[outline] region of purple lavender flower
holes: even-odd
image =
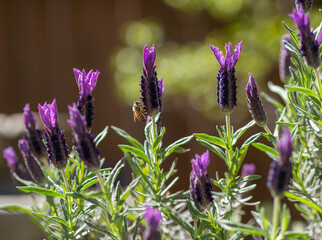
[[[43,185],[46,179],[45,175],[41,168],[41,166],[37,159],[36,159],[32,153],[28,143],[26,140],[22,139],[20,139],[18,145],[19,147],[22,155],[23,157],[28,170],[31,176],[34,181],[35,182],[41,185]]]
[[[255,81],[251,73],[249,73],[249,80],[246,89],[247,99],[246,99],[250,114],[252,115],[252,117],[256,122],[258,126],[265,126],[267,123],[267,117],[260,98],[258,94],[258,89]]]
[[[244,165],[243,163],[242,172],[241,176],[244,177],[251,175],[253,175],[255,173],[256,169],[256,168],[255,164],[249,164],[245,163]]]
[[[280,140],[278,144],[280,155],[280,160],[283,162],[287,162],[291,156],[293,149],[291,137],[291,135],[287,127],[282,127],[280,136]]]
[[[75,76],[79,89],[79,99],[77,105],[77,107],[81,113],[85,116],[86,120],[87,128],[90,130],[92,126],[93,118],[93,108],[94,110],[93,104],[94,98],[92,97],[92,93],[96,85],[98,77],[100,73],[97,69],[94,73],[92,69],[86,74],[85,70],[84,69],[81,71],[75,68],[74,67],[74,72]]]
[[[19,185],[20,183],[17,179],[13,177],[13,173],[14,173],[19,177],[22,179],[30,181],[32,179],[30,175],[22,164],[20,163],[18,158],[13,148],[11,147],[9,147],[3,150],[3,155],[6,160],[7,160],[7,164],[9,168],[12,178],[15,184],[15,185]]]
[[[270,166],[267,182],[267,186],[273,196],[282,196],[287,189],[291,179],[292,175],[292,165],[290,161],[290,158],[293,150],[290,133],[287,127],[283,127],[280,136],[280,140],[278,144],[279,147],[280,157],[277,161],[273,161]]]
[[[144,105],[149,115],[151,116],[161,111],[161,107],[162,105],[161,101],[162,97],[159,95],[162,95],[162,80],[157,80],[157,74],[155,70],[156,66],[154,65],[156,56],[155,48],[154,43],[150,50],[148,49],[147,44],[144,48],[143,53],[143,73],[141,77],[141,84],[140,82],[141,90],[141,98]]]
[[[202,207],[206,207],[207,205],[213,201],[212,192],[211,194],[212,189],[207,172],[206,168],[208,167],[210,160],[209,156],[209,152],[208,150],[200,156],[197,154],[195,155],[195,159],[192,159],[192,166],[193,170],[191,171],[190,178],[190,196],[193,201],[198,209],[201,210]]]
[[[161,211],[158,209],[153,208],[149,206],[146,206],[145,209],[144,218],[147,223],[148,226],[144,234],[144,240],[161,240],[160,222],[161,222]]]
[[[236,105],[237,100],[236,96],[237,92],[236,91],[237,87],[236,84],[235,69],[234,67],[236,64],[240,55],[241,48],[242,44],[242,41],[236,45],[236,48],[232,55],[231,48],[231,43],[225,44],[226,56],[224,57],[223,53],[217,47],[210,45],[210,47],[218,61],[221,67],[217,79],[218,79],[217,90],[217,98],[218,104],[222,111],[226,113],[230,113]]]
[[[291,54],[289,50],[285,48],[284,41],[290,43],[291,41],[289,33],[282,36],[281,45],[279,62],[279,72],[280,80],[284,81],[288,78],[290,77],[290,73],[289,68],[291,65]]]
[[[298,10],[294,9],[292,14],[289,15],[291,19],[295,22],[299,30],[299,35],[301,50],[303,56],[305,60],[307,65],[315,69],[318,68],[321,62],[321,58],[320,58],[318,50],[320,45],[321,45],[321,41],[319,39],[319,35],[317,38],[318,40],[316,42],[314,34],[311,30],[310,24],[309,21],[309,15],[307,12],[305,15],[302,6],[300,6]]]
[[[81,115],[74,102],[73,106],[69,106],[70,120],[67,121],[73,130],[74,139],[73,140],[75,144],[75,148],[79,154],[80,159],[83,160],[86,166],[90,171],[94,171],[98,170],[100,166],[99,155],[100,153],[96,146],[94,142],[94,135],[90,134],[87,128],[86,129],[85,117]]]
[[[305,12],[309,12],[311,9],[313,4],[313,0],[295,0],[295,4],[297,9],[301,8],[302,7]]]
[[[54,165],[57,168],[61,170],[64,169],[67,163],[68,153],[67,146],[65,142],[64,132],[58,128],[57,110],[55,98],[51,104],[47,104],[45,101],[44,106],[38,105],[40,115],[44,125],[46,131],[45,136],[48,155],[50,160]]]
[[[47,156],[46,148],[44,144],[43,143],[43,137],[41,131],[41,130],[36,127],[36,116],[31,112],[29,104],[26,104],[24,108],[24,122],[26,127],[26,131],[25,131],[23,136],[24,138],[28,143],[30,147],[32,152],[35,156],[39,158]]]

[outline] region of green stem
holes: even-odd
[[[272,240],[275,240],[277,236],[276,237],[278,225],[278,214],[280,202],[280,198],[279,196],[275,196],[274,198],[273,213],[273,219],[272,217],[273,224],[272,222],[273,226],[271,237]]]
[[[68,195],[67,198],[68,205],[69,219],[69,230],[72,231],[73,231],[72,212],[72,201],[71,196]],[[66,192],[70,192],[67,178],[66,174],[64,170],[61,170],[62,175],[64,180],[65,186],[65,195],[66,193]]]
[[[152,132],[153,130],[152,138],[153,136],[152,142],[152,146],[151,146],[153,154],[153,161],[154,169],[152,170],[153,172],[155,183],[155,189],[159,190],[160,188],[160,168],[157,156],[157,148],[156,150],[153,146],[156,140],[157,133],[157,129],[156,125],[155,116],[152,116]],[[158,193],[156,196],[155,194],[156,201],[160,201],[161,197]]]
[[[227,133],[228,147],[228,151],[229,157],[228,162],[228,166],[231,166],[232,156],[233,154],[232,149],[231,132],[230,115],[230,113],[228,113],[225,118],[226,120],[226,129]]]
[[[109,196],[107,196],[106,188],[104,182],[104,181],[100,173],[101,172],[96,171],[96,175],[100,184],[102,192],[103,192],[103,198],[107,203],[109,206],[111,210],[111,214],[113,215],[115,213],[113,205]]]
[[[318,87],[319,95],[320,100],[322,100],[322,87],[320,79],[318,70],[316,69],[314,70],[315,74]]]

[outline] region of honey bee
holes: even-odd
[[[142,101],[135,101],[132,108],[133,112],[134,122],[136,122],[136,119],[140,121],[146,121],[146,117],[148,114],[146,109],[145,106],[144,106]]]

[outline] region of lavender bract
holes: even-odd
[[[48,155],[49,158],[56,168],[60,169],[64,169],[67,163],[68,153],[67,146],[65,142],[64,132],[59,129],[58,122],[57,113],[56,100],[54,99],[51,105],[45,102],[43,106],[38,105],[40,115],[44,125],[46,131],[45,136]]]
[[[321,41],[319,39],[319,35],[316,42],[314,34],[311,30],[310,24],[309,21],[309,14],[307,13],[305,14],[301,5],[298,10],[294,9],[292,14],[289,15],[292,20],[294,21],[297,26],[299,30],[299,35],[301,50],[303,56],[305,60],[307,65],[315,69],[319,67],[321,62],[321,58],[320,58],[318,50],[320,45],[321,45]]]
[[[35,182],[41,185],[45,182],[46,178],[44,173],[41,168],[41,166],[37,159],[36,159],[32,153],[28,143],[26,140],[22,139],[20,139],[18,145],[19,147],[22,155],[24,159],[24,161],[31,176],[34,181]]]
[[[243,164],[241,176],[244,177],[251,175],[253,175],[255,173],[256,169],[256,168],[255,164],[250,164],[244,163],[246,164]]]
[[[154,65],[156,56],[155,48],[154,43],[150,50],[148,49],[147,44],[144,48],[143,53],[143,73],[141,77],[141,84],[140,82],[141,90],[141,99],[150,117],[156,114],[161,111],[162,103],[161,104],[162,98],[162,87],[163,81],[157,79],[157,74],[155,70],[156,66]]]
[[[74,136],[73,140],[75,144],[75,148],[79,154],[80,159],[83,160],[86,166],[90,171],[94,171],[98,170],[100,166],[99,155],[100,153],[96,146],[94,142],[94,136],[88,132],[85,121],[85,117],[81,115],[75,103],[71,106],[69,106],[70,120],[67,120],[73,131]]]
[[[192,167],[193,169],[190,174],[190,196],[193,201],[198,209],[201,210],[202,207],[206,207],[213,201],[212,192],[211,194],[212,189],[207,172],[206,168],[208,167],[210,161],[209,156],[209,152],[208,150],[200,156],[197,154],[195,155],[195,159],[192,159]]]
[[[291,41],[289,33],[282,36],[280,53],[279,62],[279,74],[280,80],[284,81],[288,78],[290,77],[290,73],[289,68],[291,65],[291,54],[289,50],[287,49],[286,48],[284,42],[286,42],[290,43]]]
[[[292,175],[292,165],[290,159],[293,149],[291,140],[291,136],[287,127],[283,127],[280,136],[280,140],[278,144],[279,147],[280,157],[277,161],[273,161],[270,166],[267,182],[267,186],[273,196],[282,196],[287,189],[291,179]]]
[[[31,112],[29,104],[26,104],[24,108],[24,122],[26,127],[26,131],[25,131],[23,136],[24,138],[28,143],[30,147],[32,152],[35,156],[39,158],[47,156],[46,148],[44,144],[43,143],[43,137],[41,131],[41,130],[36,127],[36,116]]]
[[[253,119],[256,121],[257,125],[261,126],[262,127],[266,125],[267,123],[267,119],[265,111],[263,107],[263,105],[260,98],[258,94],[258,90],[257,85],[251,73],[249,73],[249,80],[246,89],[247,99],[247,103],[249,110],[250,113]]]
[[[232,55],[231,48],[231,43],[225,44],[226,56],[224,57],[223,53],[217,47],[210,45],[210,47],[219,63],[221,67],[218,74],[217,95],[218,106],[220,107],[222,111],[226,113],[230,113],[237,104],[237,97],[236,99],[237,90],[235,72],[235,66],[239,58],[242,44],[242,41],[236,45],[236,48]]]
[[[149,206],[146,206],[145,209],[144,218],[147,223],[148,226],[144,233],[144,240],[161,240],[160,221],[161,223],[161,211],[158,209],[153,208]]]
[[[13,173],[14,173],[19,177],[22,179],[30,181],[32,179],[30,175],[27,171],[25,167],[20,163],[18,158],[13,147],[9,147],[3,150],[3,155],[6,160],[7,160],[7,164],[9,168],[12,178],[15,184],[18,185],[19,183],[20,182],[13,177]]]
[[[79,99],[77,103],[77,107],[81,113],[85,116],[86,120],[86,125],[89,131],[91,129],[93,121],[93,108],[94,110],[93,104],[94,98],[92,97],[92,93],[96,85],[98,77],[100,73],[97,69],[95,73],[92,69],[86,74],[85,70],[84,69],[81,71],[75,68],[74,67],[74,72],[76,80],[79,90]]]

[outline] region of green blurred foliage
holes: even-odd
[[[281,21],[296,29],[287,12],[283,12],[283,1],[241,0],[164,0],[165,3],[179,11],[188,19],[193,15],[208,14],[212,17],[214,27],[205,38],[198,41],[192,41],[186,38],[184,45],[169,40],[165,37],[167,33],[162,24],[162,18],[167,16],[159,16],[159,20],[144,19],[128,23],[121,32],[121,37],[125,45],[117,50],[113,58],[114,75],[116,91],[120,98],[130,105],[136,100],[140,98],[139,85],[142,72],[142,53],[145,43],[150,47],[155,43],[157,54],[156,62],[158,77],[162,77],[165,83],[165,96],[183,97],[188,100],[192,107],[202,112],[206,117],[214,119],[223,116],[214,113],[217,105],[216,84],[217,71],[219,65],[210,49],[209,44],[217,46],[224,52],[224,44],[231,41],[234,48],[238,42],[243,41],[241,55],[236,67],[238,102],[239,109],[244,112],[246,103],[244,89],[248,80],[248,72],[252,72],[261,90],[265,90],[267,81],[278,81],[278,72],[278,64],[281,36],[287,32]],[[311,26],[316,27],[321,22],[320,15],[317,10],[313,8],[310,15]]]

